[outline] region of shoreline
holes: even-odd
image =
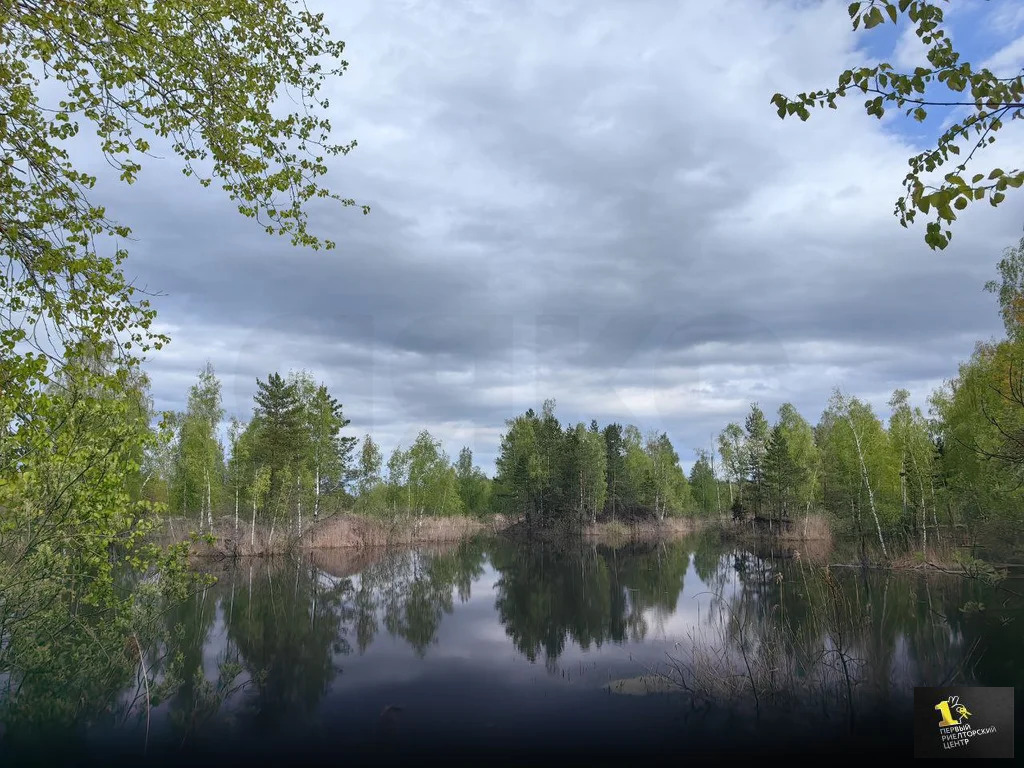
[[[824,518],[779,533],[726,519],[681,517],[662,520],[607,520],[587,524],[578,532],[559,527],[526,531],[522,520],[497,514],[482,518],[465,516],[445,517],[402,515],[386,519],[344,511],[306,527],[300,536],[287,525],[257,525],[255,531],[240,520],[236,532],[232,516],[214,520],[214,544],[200,541],[193,545],[189,559],[202,560],[248,557],[272,557],[290,554],[416,546],[454,543],[482,534],[557,544],[575,538],[581,541],[614,545],[638,542],[676,539],[699,533],[713,533],[737,545],[771,549],[771,556],[806,558],[810,562],[831,567],[880,569],[893,571],[958,572],[964,569],[952,556],[953,550],[962,549],[951,542],[928,552],[927,559],[908,550],[886,560],[873,557],[864,562],[829,562],[837,553],[833,534]],[[164,546],[187,540],[196,529],[194,519],[169,518],[154,538]],[[993,568],[1021,568],[1020,564],[1002,561]]]
[[[236,531],[232,516],[215,519],[212,533],[215,538],[213,544],[201,540],[193,545],[189,558],[204,559],[234,557],[272,557],[298,552],[304,553],[340,549],[357,549],[453,542],[486,532],[496,533],[509,524],[500,514],[484,519],[466,516],[448,517],[416,517],[408,514],[386,519],[342,512],[303,528],[301,535],[290,525],[258,525],[254,528],[240,520]],[[163,545],[186,541],[194,533],[206,535],[211,533],[208,527],[198,532],[195,519],[169,518],[154,537]]]

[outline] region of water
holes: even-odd
[[[413,551],[319,552],[305,558],[245,561],[215,570],[218,582],[165,615],[167,642],[145,659],[157,705],[146,712],[145,685],[137,678],[101,713],[61,735],[53,757],[128,763],[209,759],[246,763],[299,757],[351,763],[461,758],[492,763],[541,756],[598,757],[619,762],[655,753],[690,760],[701,756],[830,752],[838,747],[911,756],[912,686],[957,683],[1020,686],[1024,683],[1020,600],[959,576],[837,568],[824,572],[791,552],[750,552],[705,535],[678,541],[611,547],[586,543],[557,549],[487,538]],[[16,757],[43,747],[14,728],[6,740]],[[1024,593],[1024,585],[1010,580],[1002,586]]]

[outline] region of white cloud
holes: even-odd
[[[224,376],[225,407],[244,416],[256,379],[275,369],[306,368],[330,384],[359,433],[370,430],[387,448],[431,427],[454,454],[463,441],[472,444],[486,466],[497,447],[503,419],[554,396],[565,419],[630,420],[669,432],[684,457],[755,399],[770,411],[790,399],[814,422],[833,385],[874,395],[951,375],[975,338],[996,332],[999,318],[980,289],[1018,225],[1008,208],[966,212],[947,251],[933,253],[923,244],[923,225],[903,230],[891,213],[913,147],[887,124],[865,116],[857,98],[804,122],[779,119],[768,99],[777,91],[792,94],[834,82],[837,73],[864,59],[841,2],[591,3],[364,2],[322,5],[331,27],[346,41],[350,72],[328,88],[337,135],[360,143],[331,173],[339,190],[375,206],[370,216],[316,208],[315,221],[341,247],[330,255],[297,252],[242,220],[215,193],[186,187],[172,167],[152,167],[116,210],[139,236],[129,267],[149,284],[170,294],[156,302],[175,342],[150,365],[159,407],[181,407],[189,381],[208,356]],[[990,157],[1020,153],[1020,140],[1006,131]]]
[[[1024,36],[1020,36],[1004,46],[983,62],[982,66],[991,70],[998,76],[1013,76],[1019,73],[1024,65]]]

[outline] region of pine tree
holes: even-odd
[[[256,449],[254,459],[269,470],[269,483],[265,495],[269,511],[274,518],[281,516],[286,512],[288,498],[293,480],[305,450],[304,413],[296,384],[287,381],[276,372],[269,375],[266,382],[257,380],[253,421],[256,431]]]
[[[764,463],[768,438],[769,426],[763,412],[756,403],[752,403],[749,413],[745,421],[745,431],[746,435],[744,460],[751,482],[753,493],[752,503],[755,511],[755,515],[760,515],[763,497]]]
[[[779,522],[780,527],[789,514],[789,509],[800,479],[798,467],[794,461],[786,433],[781,424],[775,424],[770,433],[764,459],[764,494],[770,525],[773,518]]]
[[[606,426],[603,433],[606,455],[606,478],[607,482],[606,505],[614,521],[622,502],[622,493],[625,476],[625,453],[622,434],[622,425],[614,423]]]

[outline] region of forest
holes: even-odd
[[[563,424],[552,399],[506,420],[492,473],[480,468],[470,447],[446,446],[427,430],[385,456],[377,436],[353,434],[344,391],[332,391],[311,371],[270,371],[255,382],[251,413],[226,414],[213,360],[199,371],[180,412],[156,412],[148,372],[182,316],[159,323],[153,299],[168,287],[139,281],[134,254],[141,239],[169,281],[178,256],[145,220],[162,218],[166,229],[191,230],[192,221],[132,190],[145,166],[162,165],[180,183],[218,190],[229,216],[310,256],[351,235],[344,214],[370,214],[370,207],[335,188],[336,165],[358,146],[331,121],[371,105],[356,99],[331,112],[337,82],[348,70],[344,43],[328,28],[324,14],[294,0],[42,2],[0,4],[0,414],[0,742],[8,716],[41,681],[58,693],[28,715],[42,722],[77,717],[89,696],[114,701],[130,669],[148,682],[146,664],[167,633],[165,614],[204,592],[212,577],[193,567],[197,544],[228,532],[293,543],[331,517],[381,521],[498,516],[573,542],[600,525],[666,527],[673,520],[712,521],[723,529],[799,537],[823,529],[857,539],[877,565],[891,565],[904,552],[925,557],[952,530],[970,533],[994,523],[1018,536],[1024,504],[1024,239],[1006,251],[990,284],[1006,333],[982,341],[922,406],[900,387],[881,406],[876,393],[821,392],[820,413],[801,413],[793,403],[750,403],[742,419],[723,425],[711,445],[685,446],[662,428],[592,420]],[[763,98],[763,111],[806,121],[812,112],[868,91],[867,114],[924,121],[932,110],[958,108],[912,156],[895,217],[905,226],[924,219],[924,243],[937,252],[948,247],[958,212],[983,199],[995,207],[1024,184],[1024,170],[992,167],[976,174],[978,155],[1024,112],[1024,70],[1006,75],[963,60],[944,29],[943,4],[924,0],[874,0],[847,8],[854,31],[903,22],[925,47],[927,63],[903,73],[886,61],[841,72],[834,87]],[[389,243],[363,241],[344,255],[336,283],[311,284],[310,294],[359,283],[361,268]],[[268,281],[267,302],[246,301],[254,327],[285,311]],[[377,234],[411,234],[432,214],[414,222],[388,211]],[[407,270],[410,283],[437,266],[402,256],[388,282]],[[758,154],[772,155],[777,135],[756,124]],[[615,255],[627,267],[652,255],[637,245]],[[515,238],[488,253],[529,251],[533,244]],[[519,232],[498,207],[483,217]],[[193,274],[175,288],[187,296],[202,282]],[[579,228],[561,233],[588,256]],[[666,218],[685,223],[682,210],[666,199]],[[481,188],[501,181],[481,164]],[[418,197],[429,198],[415,178],[401,179]],[[774,87],[800,87],[786,77],[771,78]],[[608,159],[596,152],[585,158],[589,169]],[[391,170],[361,168],[362,181]],[[476,196],[454,184],[444,194]],[[686,138],[680,123],[663,130]],[[435,296],[431,309],[457,295]],[[816,181],[824,195],[836,181]],[[781,24],[798,11],[780,10]],[[197,247],[196,236],[175,247]],[[515,145],[500,133],[494,144]]]
[[[880,414],[863,400],[835,388],[814,425],[790,403],[782,403],[772,419],[754,402],[743,420],[724,425],[712,447],[696,449],[688,477],[669,434],[616,423],[560,423],[554,400],[507,420],[492,478],[475,465],[471,449],[463,445],[453,460],[439,440],[423,429],[409,446],[397,446],[386,460],[374,437],[346,434],[349,423],[338,400],[308,372],[272,373],[257,382],[250,418],[225,420],[215,368],[207,363],[188,393],[186,411],[138,421],[150,445],[126,491],[152,507],[193,521],[197,530],[213,530],[214,517],[233,517],[234,527],[261,525],[299,536],[312,521],[346,510],[373,517],[485,515],[497,513],[523,520],[528,528],[581,527],[601,521],[663,521],[667,516],[749,521],[780,530],[823,515],[833,529],[876,542],[883,557],[890,548],[924,550],[941,529],[1003,519],[1018,522],[1020,474],[1024,463],[1024,336],[1020,331],[1024,301],[1024,240],[1004,253],[997,280],[986,287],[996,295],[1007,334],[1002,339],[979,343],[973,355],[945,385],[931,394],[928,414],[911,404],[909,391],[897,388]],[[146,402],[147,394],[140,388],[136,402]]]

